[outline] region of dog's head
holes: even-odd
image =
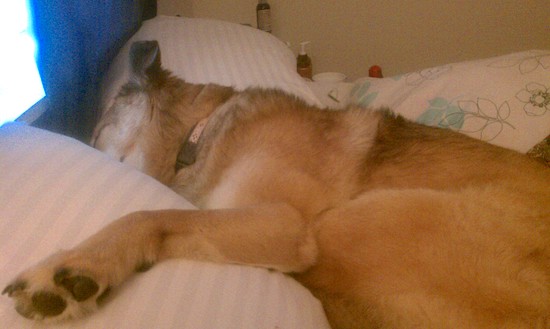
[[[95,129],[91,142],[93,146],[120,161],[129,164],[165,183],[169,185],[175,174],[174,166],[181,141],[187,132],[192,120],[185,117],[190,109],[186,105],[185,90],[193,87],[176,77],[161,67],[160,50],[157,41],[141,41],[133,44],[130,51],[130,65],[131,69],[129,82],[123,86],[109,108],[104,111],[103,115]]]

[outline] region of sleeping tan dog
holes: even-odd
[[[265,267],[289,273],[321,300],[333,328],[550,328],[550,170],[518,153],[490,145],[450,131],[418,125],[386,111],[373,111],[352,106],[342,111],[320,110],[280,91],[251,89],[242,92],[216,85],[195,85],[186,83],[161,68],[158,43],[153,41],[134,43],[131,52],[132,75],[96,129],[93,145],[165,183],[203,210],[168,210],[132,213],[116,221],[71,250],[58,253],[20,275],[3,291],[16,301],[17,312],[32,319],[59,319],[77,317],[95,309],[97,301],[134,274],[168,258],[182,258]]]

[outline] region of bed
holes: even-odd
[[[389,106],[412,120],[459,131],[525,153],[541,143],[544,152],[545,139],[550,133],[550,51],[535,50],[463,63],[456,63],[384,79],[363,78],[356,81],[325,85],[313,84],[302,79],[295,73],[295,58],[291,51],[274,36],[249,27],[215,20],[159,16],[144,22],[119,51],[97,87],[100,106],[108,106],[117,89],[128,77],[128,47],[135,40],[159,40],[163,64],[177,75],[196,83],[217,83],[243,89],[252,86],[279,88],[320,107],[353,103],[374,107]],[[129,212],[142,209],[193,208],[191,204],[152,178],[114,160],[72,137],[20,123],[11,123],[0,127],[0,283],[5,285],[21,270],[60,249],[70,248],[108,223]],[[0,327],[7,328],[278,328],[329,328],[322,306],[307,290],[285,275],[263,269],[177,260],[160,264],[144,274],[138,275],[115,291],[98,312],[76,321],[58,324],[40,324],[24,319],[15,312],[10,298],[0,298]],[[324,96],[330,91],[338,102],[332,105]]]

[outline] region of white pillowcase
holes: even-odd
[[[114,60],[102,85],[103,99],[102,104],[106,105],[118,92],[120,86],[128,81],[129,67],[128,53],[132,43],[141,40],[157,40],[160,44],[162,65],[181,78],[192,83],[214,83],[242,90],[249,87],[278,88],[303,99],[310,104],[321,105],[317,98],[296,71],[296,60],[291,50],[282,42],[271,34],[246,26],[228,22],[206,19],[159,16],[145,22],[138,32],[129,40]]]
[[[550,134],[550,50],[532,50],[498,57],[452,64],[431,68],[394,77],[381,79],[365,78],[358,80],[351,92],[351,102],[372,107],[386,106],[408,118],[421,123],[457,130],[470,136],[522,152],[527,151]]]
[[[170,208],[189,209],[194,207],[167,187],[131,167],[112,160],[105,154],[70,138],[20,124],[10,124],[0,127],[0,223],[0,284],[1,290],[20,272],[60,249],[69,249],[117,218],[132,211]],[[175,328],[308,328],[312,329],[329,328],[320,303],[309,291],[290,278],[280,273],[257,268],[232,265],[221,265],[181,260],[174,260],[158,264],[146,273],[137,275],[113,292],[113,298],[95,313],[83,319],[52,325],[40,324],[23,318],[16,312],[12,300],[4,296],[0,296],[0,328],[106,328],[156,329]]]

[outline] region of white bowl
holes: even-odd
[[[339,82],[343,82],[347,77],[345,74],[337,72],[326,72],[322,73],[316,74],[313,77],[313,81],[318,82],[328,82],[332,83]]]

